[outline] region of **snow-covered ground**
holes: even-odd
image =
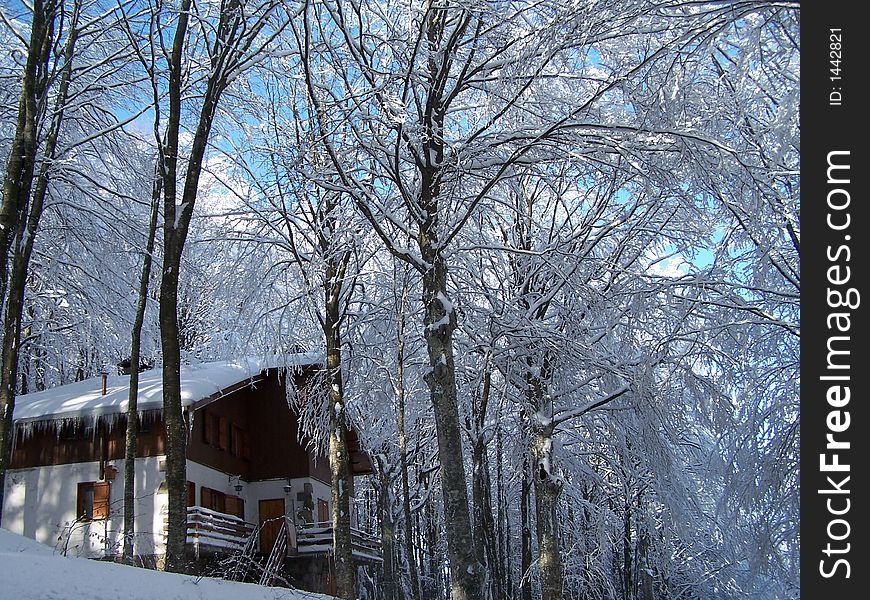
[[[173,574],[87,559],[63,557],[47,546],[0,528],[0,600],[155,600],[333,600],[329,596],[215,579]]]

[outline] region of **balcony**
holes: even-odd
[[[260,536],[268,540],[267,546],[273,547],[282,533],[286,540],[281,553],[289,557],[332,553],[333,544],[333,530],[331,522],[324,522],[293,525],[282,517],[278,527],[270,527],[271,520],[259,528],[235,516],[196,506],[187,508],[187,543],[192,546],[196,557],[203,553],[214,553],[254,555],[259,551],[270,554],[260,548]],[[382,561],[379,538],[371,534],[352,527],[351,531],[354,557],[364,561]]]
[[[255,526],[235,516],[196,506],[192,506],[187,508],[187,543],[193,546],[195,554],[199,555],[201,550],[216,552],[231,553],[244,551],[255,530]]]
[[[323,553],[328,553],[332,551],[333,543],[333,530],[331,522],[321,522],[301,525],[297,525],[296,534],[297,553],[301,555]],[[364,532],[355,528],[351,528],[353,554],[355,558],[368,561],[382,561],[380,542],[378,538],[370,533]]]

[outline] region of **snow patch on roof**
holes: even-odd
[[[16,397],[14,420],[20,423],[31,421],[109,415],[127,412],[130,375],[108,375],[107,379],[106,394],[101,395],[101,376]],[[233,360],[181,366],[181,385],[182,405],[186,406],[234,385],[257,376],[268,368],[312,365],[322,363],[322,356],[316,353],[302,353],[283,356],[274,356],[266,360],[250,357]],[[162,408],[163,369],[153,369],[139,374],[138,402],[137,407],[140,412]]]

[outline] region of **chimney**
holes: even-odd
[[[105,396],[107,393],[107,388],[108,368],[104,367],[101,371],[101,395]]]

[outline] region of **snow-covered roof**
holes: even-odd
[[[130,375],[108,375],[105,396],[101,392],[102,385],[101,376],[16,397],[13,419],[19,423],[80,417],[110,415],[127,412]],[[181,366],[181,385],[182,405],[187,406],[253,377],[270,368],[312,365],[322,363],[322,357],[315,353],[301,353],[280,357],[275,355],[267,360],[248,357],[235,360]],[[139,373],[138,398],[137,407],[139,411],[144,411],[162,408],[162,369],[154,369]]]

